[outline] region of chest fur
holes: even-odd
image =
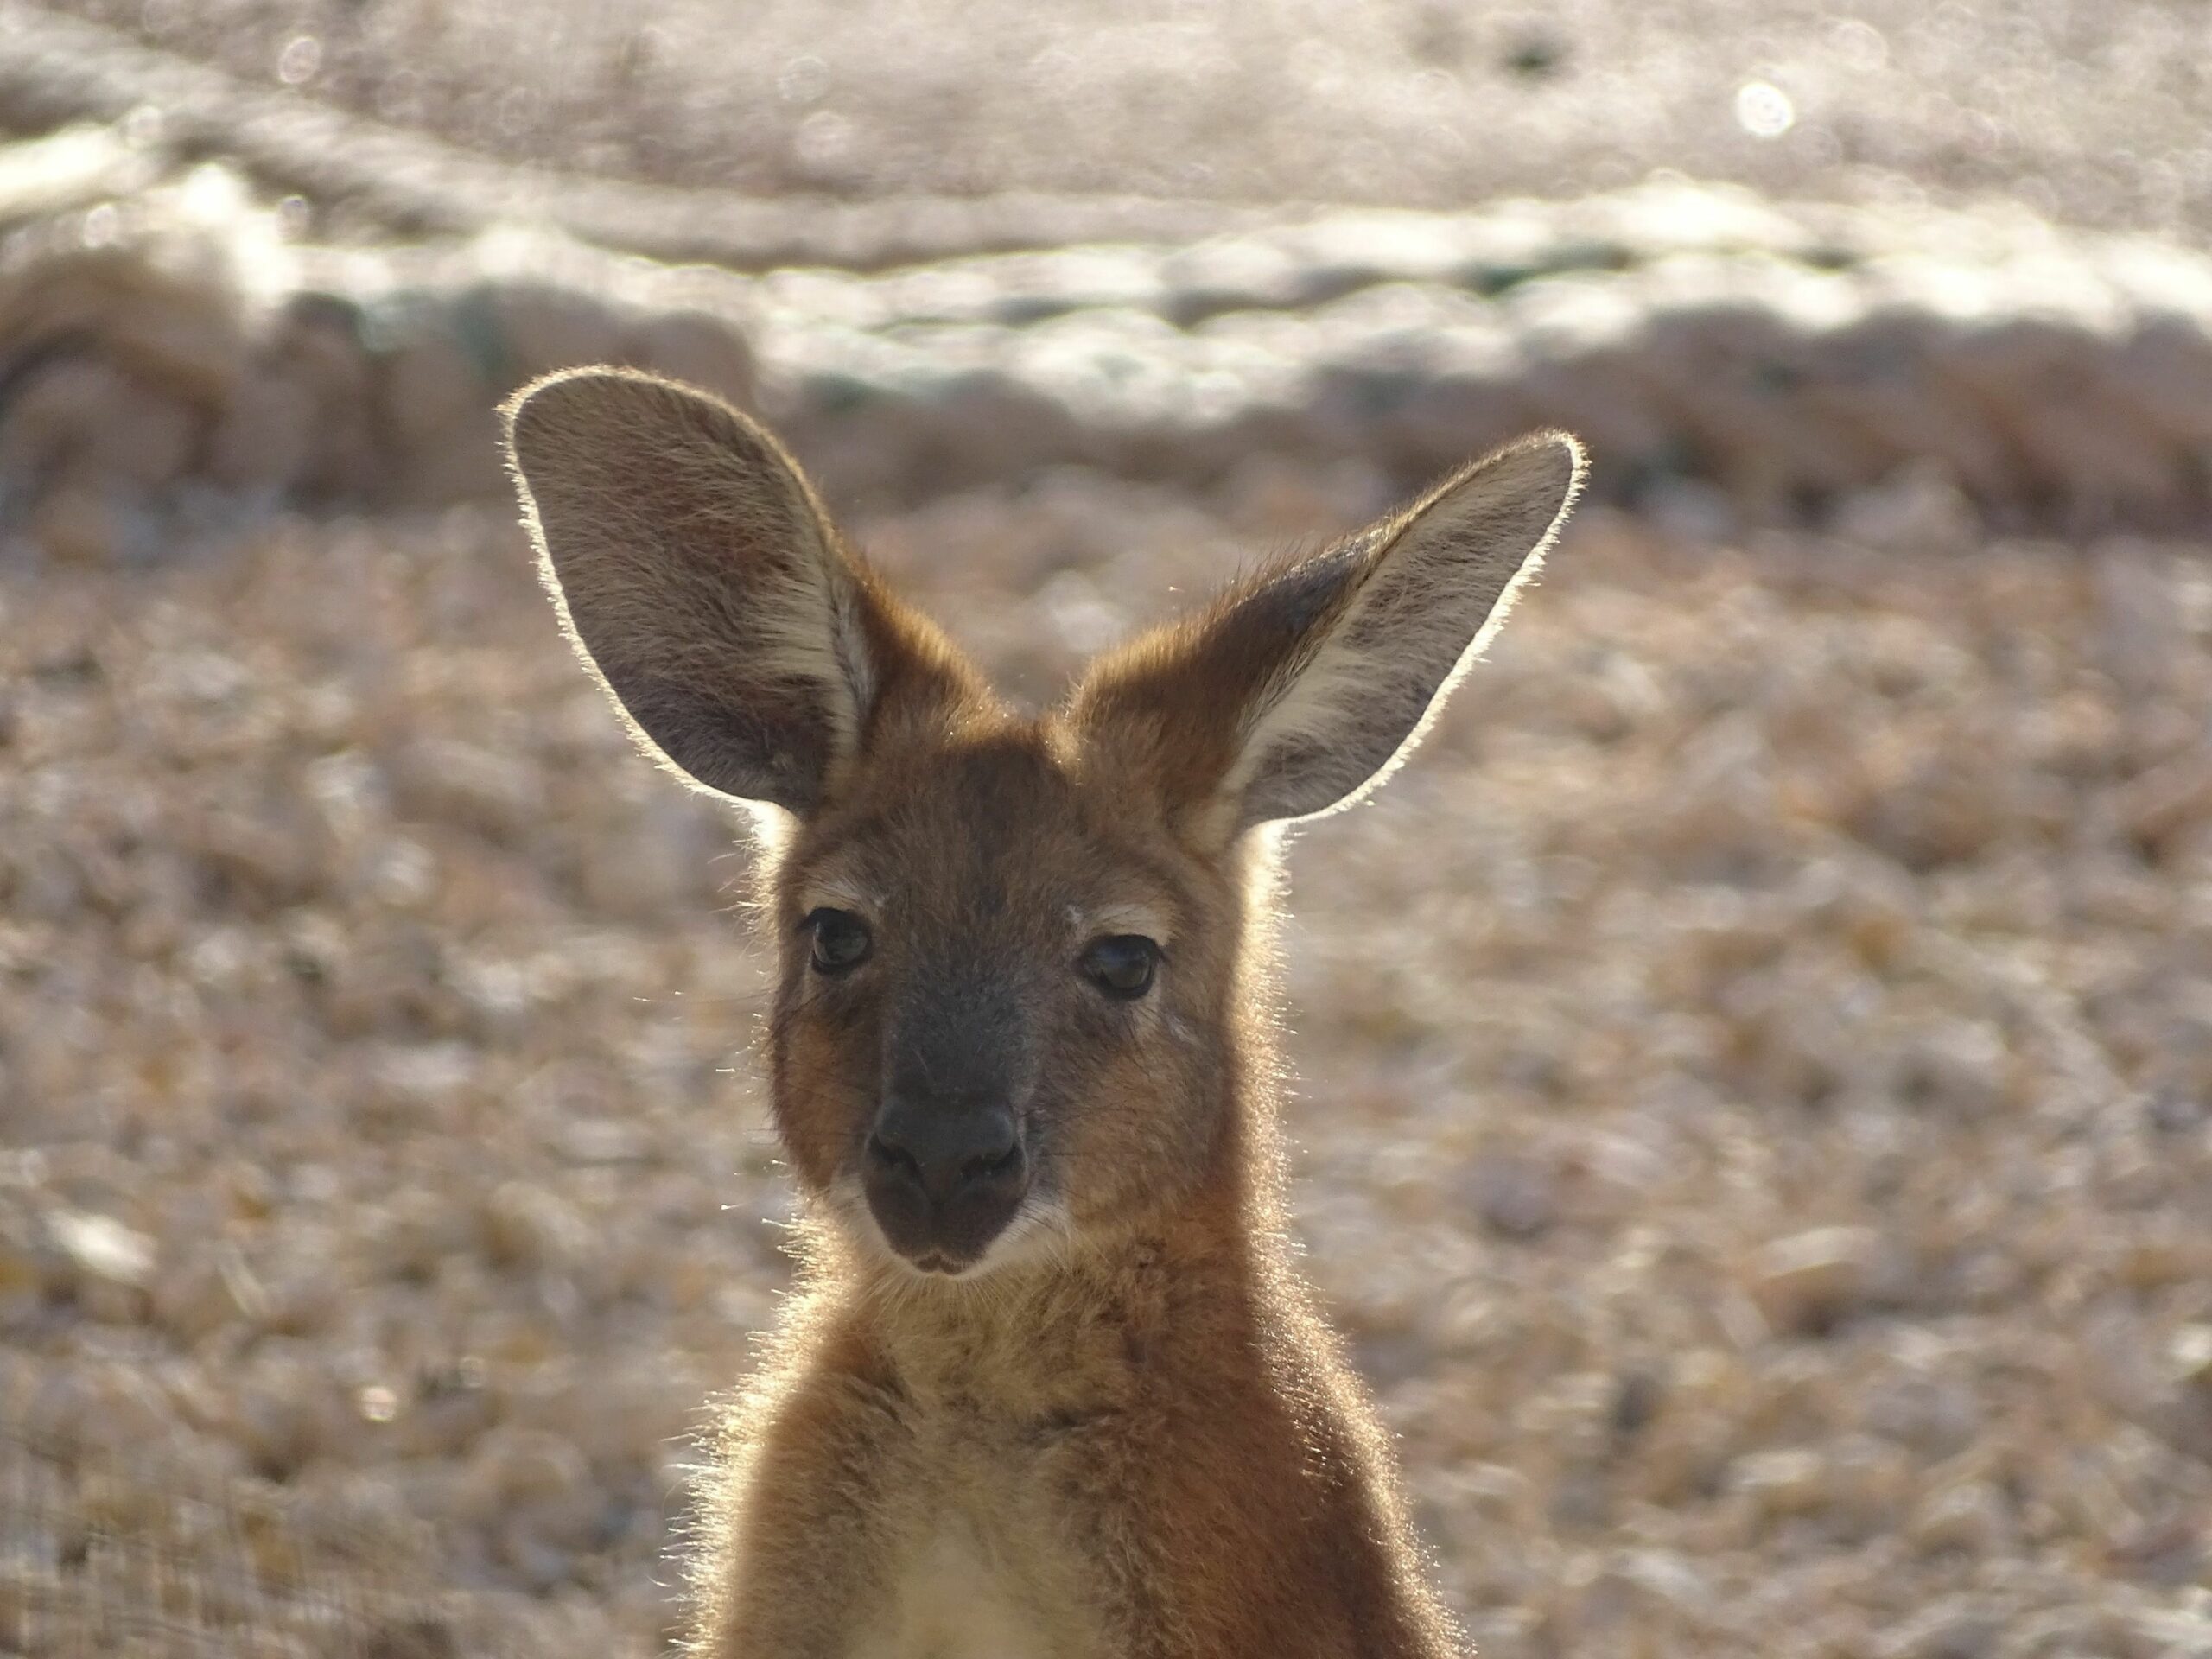
[[[885,1516],[891,1545],[880,1603],[855,1651],[855,1659],[1084,1659],[1105,1651],[1094,1586],[1079,1540],[1084,1530],[1067,1485],[1061,1448],[987,1434],[980,1423],[940,1420],[912,1445]]]
[[[1055,1626],[1066,1623],[1068,1611],[1039,1593],[1042,1586],[1027,1581],[1019,1564],[1001,1560],[959,1521],[950,1521],[911,1540],[898,1557],[881,1611],[857,1644],[855,1659],[1039,1659],[1063,1650]]]

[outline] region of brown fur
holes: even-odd
[[[1045,717],[1022,720],[840,542],[790,459],[750,421],[703,396],[623,372],[583,371],[527,389],[509,410],[512,457],[550,588],[575,639],[653,752],[714,790],[783,810],[763,883],[782,963],[768,1046],[777,1125],[810,1207],[803,1278],[768,1363],[728,1419],[698,1564],[699,1652],[712,1656],[1442,1656],[1458,1645],[1410,1532],[1384,1434],[1289,1262],[1281,1212],[1269,965],[1274,823],[1334,809],[1397,764],[1563,518],[1580,474],[1580,449],[1551,434],[1458,475],[1408,512],[1307,562],[1262,571],[1204,615],[1109,656]],[[920,1272],[872,1230],[858,1175],[888,1077],[971,1069],[1018,1114],[1031,1182],[1017,1217],[962,1277]],[[1089,941],[1130,933],[1159,942],[1157,980],[1138,1001],[1111,1001],[1077,969]],[[873,954],[843,977],[811,965],[809,918],[825,906],[867,918]]]

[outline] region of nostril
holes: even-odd
[[[969,1158],[962,1166],[961,1173],[964,1181],[978,1184],[999,1180],[1018,1173],[1023,1160],[1022,1148],[1018,1140],[1007,1144],[1002,1151],[981,1153]]]
[[[866,1151],[871,1163],[887,1173],[903,1175],[919,1182],[922,1178],[922,1171],[918,1160],[904,1147],[884,1139],[880,1134],[871,1134],[867,1143]]]

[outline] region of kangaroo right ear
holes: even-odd
[[[1584,451],[1567,434],[1538,433],[1459,472],[1408,509],[1313,557],[1264,571],[1230,589],[1208,613],[1143,637],[1093,665],[1071,697],[1068,717],[1107,757],[1118,757],[1198,839],[1218,845],[1260,824],[1315,817],[1359,800],[1411,752],[1466,665],[1479,653],[1565,520],[1585,474]]]
[[[624,713],[645,751],[713,792],[807,814],[833,794],[887,703],[957,696],[972,677],[933,626],[893,599],[870,571],[847,554],[798,467],[764,429],[713,396],[636,372],[594,367],[556,374],[524,388],[504,409],[509,460],[543,580],[573,644]]]

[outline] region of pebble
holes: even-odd
[[[486,1203],[481,1221],[486,1252],[490,1262],[502,1267],[539,1271],[557,1271],[582,1262],[591,1247],[590,1231],[572,1207],[553,1192],[525,1182],[508,1181],[495,1188]]]
[[[269,1294],[234,1246],[219,1245],[210,1255],[195,1255],[166,1270],[152,1291],[151,1310],[155,1319],[186,1344],[195,1344],[242,1322],[257,1322],[270,1316]]]
[[[1479,1161],[1465,1176],[1465,1187],[1469,1203],[1484,1225],[1497,1235],[1510,1238],[1528,1238],[1541,1234],[1554,1222],[1559,1209],[1555,1185],[1548,1172],[1527,1160],[1507,1157],[1491,1157]]]
[[[1909,1524],[1908,1535],[1922,1550],[1957,1551],[1971,1555],[1986,1555],[2004,1543],[2011,1524],[2006,1505],[1995,1490],[1984,1482],[1967,1480],[1937,1487],[1916,1508]]]
[[[1748,1495],[1763,1515],[1772,1519],[1805,1513],[1821,1507],[1830,1492],[1827,1463],[1816,1453],[1804,1451],[1777,1451],[1753,1454],[1738,1459],[1732,1470],[1732,1483],[1735,1489]]]
[[[62,1210],[48,1217],[47,1230],[66,1269],[65,1287],[91,1317],[111,1323],[131,1323],[143,1316],[147,1305],[146,1290],[156,1268],[154,1240],[108,1216]]]
[[[1778,1331],[1815,1335],[1861,1306],[1874,1284],[1882,1242],[1873,1230],[1858,1225],[1818,1228],[1770,1242],[1757,1253],[1751,1265],[1750,1292],[1761,1312]]]

